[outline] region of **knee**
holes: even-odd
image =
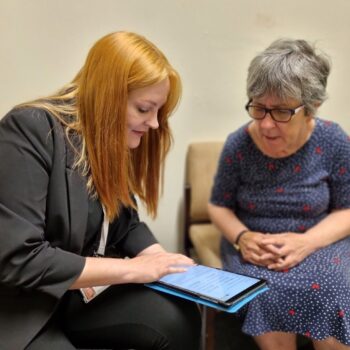
[[[254,337],[255,342],[256,342],[261,350],[278,350],[282,349],[287,350],[297,350],[296,343],[296,334],[291,333],[277,332],[269,332],[264,334]]]
[[[333,337],[329,337],[325,339],[320,341],[318,340],[312,340],[313,346],[315,350],[322,350],[326,349],[339,350],[343,350],[350,349],[350,346],[340,343],[338,340]]]
[[[163,316],[160,320],[159,324],[160,328],[160,332],[164,334],[168,339],[169,345],[169,349],[195,350],[199,349],[201,329],[201,319],[199,309],[195,303],[176,298],[171,298],[168,302],[167,306],[163,311]]]

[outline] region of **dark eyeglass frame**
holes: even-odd
[[[246,103],[245,108],[248,114],[252,119],[257,120],[261,120],[265,118],[268,113],[275,122],[280,123],[288,123],[292,118],[295,115],[305,106],[301,105],[293,109],[289,108],[273,108],[271,109],[257,105],[251,104],[252,100],[249,100],[247,104]],[[290,112],[290,116],[288,120],[280,121],[282,120],[276,120],[274,116],[273,115],[273,111],[275,111],[276,110],[282,111],[286,111]],[[265,112],[263,116],[259,118],[253,117],[249,112],[249,107],[256,107],[263,110]]]

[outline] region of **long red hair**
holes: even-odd
[[[181,94],[181,82],[178,74],[169,63],[163,53],[153,44],[145,38],[137,34],[128,32],[116,32],[107,35],[97,41],[90,50],[84,65],[72,82],[64,87],[54,95],[22,105],[30,105],[44,108],[60,119],[65,124],[68,133],[74,131],[81,135],[82,149],[77,156],[76,165],[88,178],[88,188],[90,193],[97,196],[106,209],[110,221],[117,217],[121,206],[136,206],[131,195],[136,194],[144,203],[149,214],[156,216],[159,197],[162,185],[162,176],[164,168],[164,161],[172,142],[172,137],[168,119],[178,104]],[[132,151],[127,147],[126,113],[128,94],[133,90],[155,84],[167,78],[170,82],[170,91],[166,102],[159,111],[158,116],[159,128],[148,132],[142,139],[140,146]],[[73,115],[72,119],[66,118]]]

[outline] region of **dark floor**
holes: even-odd
[[[240,331],[241,325],[237,318],[232,314],[224,312],[218,312],[215,317],[215,350],[258,350],[258,348],[255,344],[251,337],[247,336]],[[303,337],[298,337],[298,350],[312,350],[313,348],[308,340]]]

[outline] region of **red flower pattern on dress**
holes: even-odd
[[[336,264],[340,264],[341,260],[339,257],[334,257],[333,259],[333,263]]]
[[[276,169],[275,164],[274,164],[270,162],[267,164],[267,166],[270,171],[274,171]]]
[[[248,209],[253,210],[257,207],[256,206],[253,202],[249,202],[248,205]]]
[[[313,283],[311,287],[311,288],[315,290],[319,290],[320,289],[320,285],[317,283]]]
[[[338,312],[338,316],[341,318],[342,318],[346,315],[345,314],[344,310],[339,310]]]
[[[284,188],[283,187],[279,187],[274,191],[277,193],[284,193]]]
[[[237,159],[240,161],[244,160],[243,159],[243,155],[242,152],[238,151],[236,154]]]
[[[225,159],[225,163],[229,165],[231,165],[233,162],[232,158],[230,156],[226,156]]]
[[[298,231],[303,232],[307,229],[306,228],[304,225],[299,225],[297,228]]]
[[[346,168],[344,167],[340,167],[339,171],[339,175],[344,175],[346,172]]]
[[[319,146],[317,146],[315,150],[316,154],[322,154],[323,152],[322,148]]]
[[[303,211],[305,212],[309,212],[311,210],[311,206],[307,204],[306,203],[303,207]]]
[[[301,166],[302,165],[296,164],[294,168],[294,172],[297,173],[299,173],[301,170]]]
[[[231,199],[232,194],[228,192],[225,192],[224,195],[224,199],[227,200]]]
[[[289,315],[294,316],[296,312],[295,311],[294,309],[290,309],[288,312]]]
[[[284,273],[288,273],[289,272],[289,268],[286,268],[281,271]]]
[[[305,337],[310,337],[311,336],[311,332],[310,331],[306,331],[304,334]]]
[[[326,120],[324,121],[324,125],[328,127],[332,125],[333,124],[332,121]]]

